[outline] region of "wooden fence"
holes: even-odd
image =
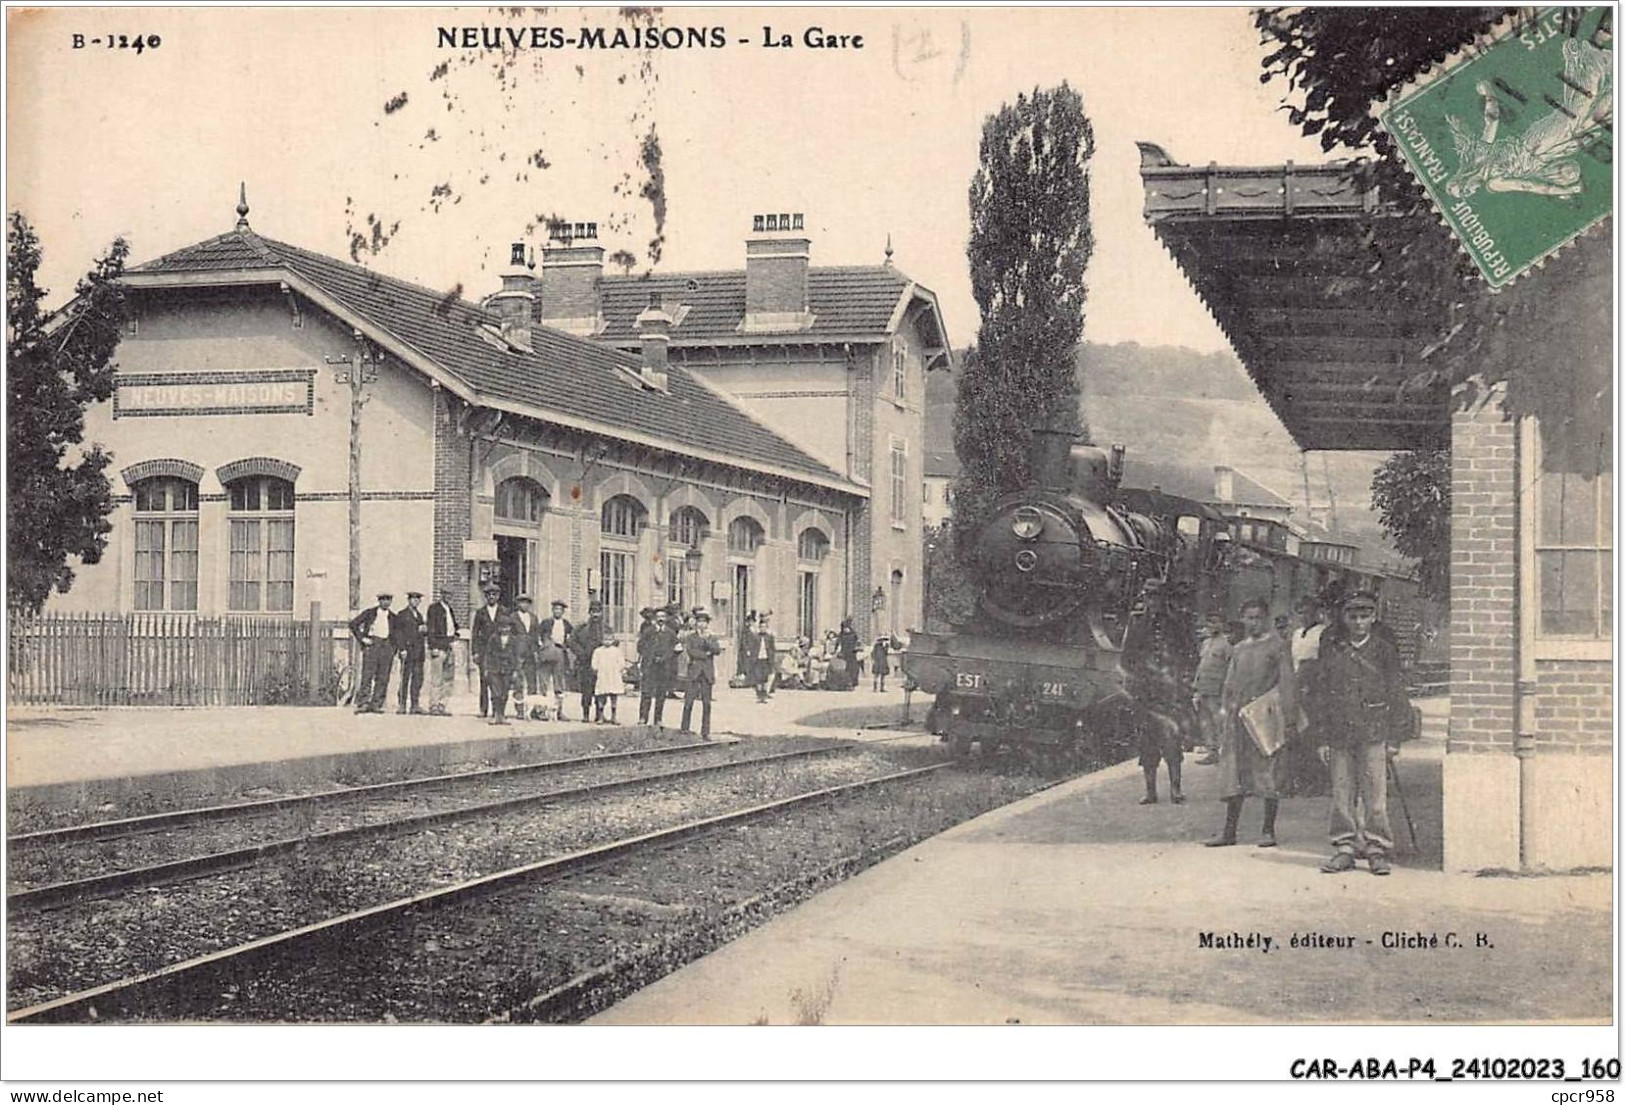
[[[211,706],[333,703],[335,690],[334,623],[323,622],[313,605],[310,618],[215,617],[163,614],[56,614],[9,617],[8,695],[10,703],[88,706]]]

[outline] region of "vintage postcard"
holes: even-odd
[[[6,1077],[92,1080],[606,1078],[1615,1079],[1613,11],[1353,8],[75,8],[7,9]],[[906,1026],[909,1048],[880,1033],[761,1033],[762,1027]],[[1561,1025],[1547,1044],[1503,1027]],[[291,1049],[286,1025],[324,1028]]]

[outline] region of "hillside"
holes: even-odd
[[[1099,445],[1124,444],[1132,454],[1197,466],[1228,464],[1294,502],[1299,519],[1335,517],[1337,529],[1370,551],[1392,549],[1370,504],[1370,477],[1385,453],[1300,453],[1236,359],[1229,352],[1205,354],[1182,347],[1085,343],[1078,355],[1082,413],[1094,441]],[[927,451],[952,450],[952,425],[956,382],[949,373],[936,372],[928,378],[925,443]]]

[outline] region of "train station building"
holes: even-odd
[[[919,623],[922,373],[948,355],[934,297],[890,265],[811,270],[799,219],[751,234],[743,272],[636,279],[603,276],[603,252],[589,234],[566,234],[545,246],[539,275],[522,246],[480,304],[259,235],[243,202],[230,231],[126,271],[134,314],[118,351],[115,396],[87,412],[86,437],[111,451],[116,506],[102,562],[78,567],[72,591],[52,598],[47,611],[199,615],[344,616],[382,592],[449,590],[465,619],[483,582],[496,581],[509,602],[526,592],[542,613],[559,597],[582,619],[590,598],[602,598],[612,627],[633,631],[642,605],[710,606],[729,632],[752,610],[773,609],[779,635],[822,633],[851,615],[862,633]]]
[[[1401,450],[1448,446],[1451,453],[1450,712],[1442,781],[1444,863],[1447,870],[1567,870],[1613,864],[1612,443],[1605,414],[1613,409],[1611,316],[1613,261],[1606,236],[1584,237],[1496,299],[1503,325],[1478,374],[1442,372],[1451,335],[1385,279],[1384,258],[1398,256],[1419,219],[1388,211],[1347,165],[1184,166],[1156,145],[1141,143],[1145,217],[1220,324],[1256,384],[1300,447],[1315,450]],[[1504,384],[1508,365],[1544,381],[1548,418],[1509,415]]]

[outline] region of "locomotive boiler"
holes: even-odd
[[[1079,443],[1067,432],[1045,429],[1034,434],[1035,484],[999,500],[965,547],[978,589],[975,614],[951,633],[915,633],[903,668],[921,690],[935,696],[929,723],[962,756],[979,744],[985,753],[1011,746],[1044,767],[1072,756],[1108,757],[1128,743],[1151,710],[1180,725],[1188,708],[1197,619],[1217,602],[1216,582],[1221,547],[1228,538],[1223,517],[1204,504],[1155,491],[1120,488],[1123,448],[1105,451]]]

